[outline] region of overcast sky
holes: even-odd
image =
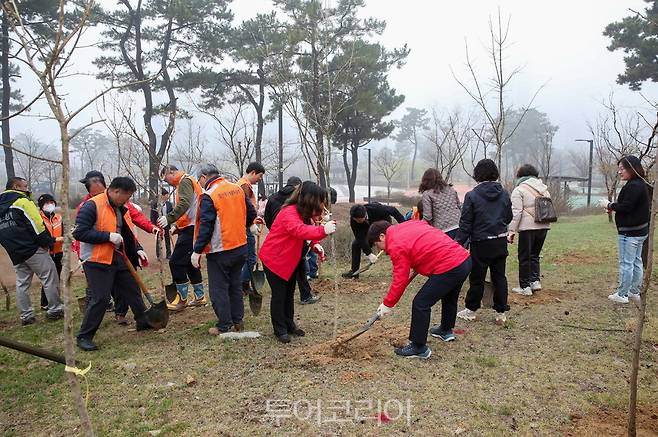
[[[511,40],[513,44],[507,53],[507,67],[523,66],[522,72],[511,85],[509,100],[515,106],[525,106],[538,87],[545,83],[533,106],[548,114],[553,124],[560,126],[554,144],[559,147],[585,147],[580,143],[574,143],[572,139],[587,137],[587,122],[595,120],[601,109],[601,102],[613,91],[618,105],[633,109],[646,108],[640,96],[615,83],[617,74],[623,71],[623,53],[607,51],[608,39],[601,34],[605,26],[630,14],[629,8],[640,10],[646,5],[642,0],[504,0],[499,3],[503,16],[511,15]],[[390,83],[407,99],[393,116],[399,118],[407,106],[428,108],[434,105],[446,110],[457,107],[468,109],[473,106],[451,75],[451,66],[460,77],[465,77],[464,62],[464,44],[467,39],[471,53],[484,78],[490,71],[485,48],[488,37],[488,20],[490,15],[495,15],[498,4],[489,0],[368,0],[363,15],[385,20],[388,26],[380,41],[389,48],[407,44],[411,51],[405,67],[390,74]],[[57,141],[57,127],[51,122],[38,120],[32,117],[16,120],[12,127],[13,135],[30,130],[46,142]],[[75,77],[65,83],[71,108],[104,86],[90,77]],[[237,21],[271,9],[269,0],[235,0],[232,5]],[[75,66],[78,71],[94,73],[89,61],[99,53],[94,48],[84,48],[75,55]],[[19,83],[27,99],[33,96],[37,89],[31,74],[25,72]],[[82,125],[92,117],[99,118],[95,110],[84,115],[76,125]],[[642,90],[648,95],[656,95],[657,86],[650,84]],[[89,43],[95,40],[98,33],[92,30],[85,36]],[[212,143],[214,133],[209,128],[205,136]],[[43,110],[43,106],[32,111],[33,116]],[[113,0],[103,0],[104,4],[113,5]]]

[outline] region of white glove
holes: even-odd
[[[322,217],[322,221],[326,223],[327,222],[331,221],[332,215],[332,214],[329,210],[325,208]]]
[[[176,233],[178,229],[176,225],[174,223],[172,226],[171,224],[170,231],[170,235],[175,235],[175,233]]]
[[[606,199],[600,199],[599,202],[598,201],[600,207],[607,209],[608,206],[610,202]]]
[[[254,224],[251,225],[249,229],[252,235],[257,235],[259,230],[258,225],[254,223]]]
[[[149,262],[147,255],[144,250],[138,250],[137,253],[139,260],[139,265],[142,267],[148,266],[148,262]]]
[[[154,235],[159,237],[162,231],[162,229],[160,227],[156,226],[154,226],[152,232]]]
[[[325,252],[323,248],[320,244],[315,244],[313,247],[314,251],[319,255],[321,259],[324,259],[325,257]]]
[[[509,244],[513,244],[514,243],[515,233],[511,232],[513,233],[509,233],[507,237],[507,240]]]
[[[122,243],[123,245],[123,239],[121,235],[122,234],[114,233],[110,233],[109,236],[109,241],[112,243],[117,247],[119,247]]]
[[[388,307],[383,303],[378,307],[377,312],[377,313],[380,318],[384,318],[383,317],[391,314],[392,312],[392,308]]]
[[[191,262],[192,266],[196,268],[196,269],[200,269],[200,264],[201,254],[199,254],[195,252],[193,252],[191,256]]]
[[[336,232],[336,222],[333,220],[324,224],[324,230],[327,235],[330,235]]]
[[[373,264],[377,262],[378,258],[374,253],[370,253],[372,254],[367,255],[367,257],[370,263]]]
[[[166,227],[168,224],[168,222],[166,216],[161,216],[157,221],[157,225],[162,228]]]

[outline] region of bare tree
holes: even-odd
[[[195,166],[204,161],[208,161],[207,157],[206,144],[205,138],[201,135],[201,126],[195,124],[193,119],[189,118],[187,121],[187,128],[185,137],[181,141],[173,140],[173,152],[170,157],[170,161],[180,164],[181,168],[187,173],[190,174]]]
[[[433,164],[436,169],[441,173],[445,180],[450,180],[453,170],[461,164],[468,149],[476,138],[473,132],[471,118],[470,116],[465,117],[459,110],[455,110],[444,117],[439,112],[437,108],[433,108],[431,112],[430,129],[426,137],[431,145],[426,155]]]
[[[393,179],[399,172],[402,166],[402,161],[395,157],[391,149],[387,147],[382,148],[374,158],[373,162],[376,168],[387,181],[387,198],[390,203],[391,185]]]
[[[29,186],[34,186],[41,182],[48,163],[40,158],[48,155],[48,145],[38,140],[32,132],[28,132],[18,135],[15,139],[15,143],[28,154],[17,154],[14,160],[21,173],[27,179]]]
[[[459,79],[453,70],[453,77],[482,111],[496,148],[495,159],[500,170],[503,150],[506,143],[515,132],[543,86],[538,88],[527,104],[523,108],[520,116],[511,126],[507,126],[507,113],[510,108],[505,99],[511,82],[521,71],[520,67],[509,69],[505,62],[506,58],[505,53],[511,44],[509,40],[511,16],[504,24],[499,7],[495,24],[490,17],[489,22],[490,43],[487,47],[491,64],[493,68],[492,77],[486,80],[479,77],[476,71],[478,70],[471,59],[467,42],[465,46],[466,64],[472,84],[468,84],[463,80]],[[489,89],[485,88],[487,82],[491,83]],[[484,137],[479,138],[484,142]]]

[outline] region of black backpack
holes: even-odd
[[[554,206],[551,198],[546,196],[545,196],[533,187],[528,184],[524,184],[536,193],[535,202],[535,214],[533,215],[528,212],[534,219],[535,223],[548,223],[557,222],[558,217]]]

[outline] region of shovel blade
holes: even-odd
[[[263,297],[258,291],[253,290],[248,294],[249,306],[251,311],[254,316],[258,316],[261,310]]]
[[[258,290],[262,289],[265,283],[265,276],[264,271],[260,270],[256,270],[252,272],[253,284],[256,290]]]
[[[168,311],[166,302],[164,300],[150,307],[145,313],[145,318],[147,323],[153,328],[157,330],[165,328],[167,326],[169,319],[169,311]]]

